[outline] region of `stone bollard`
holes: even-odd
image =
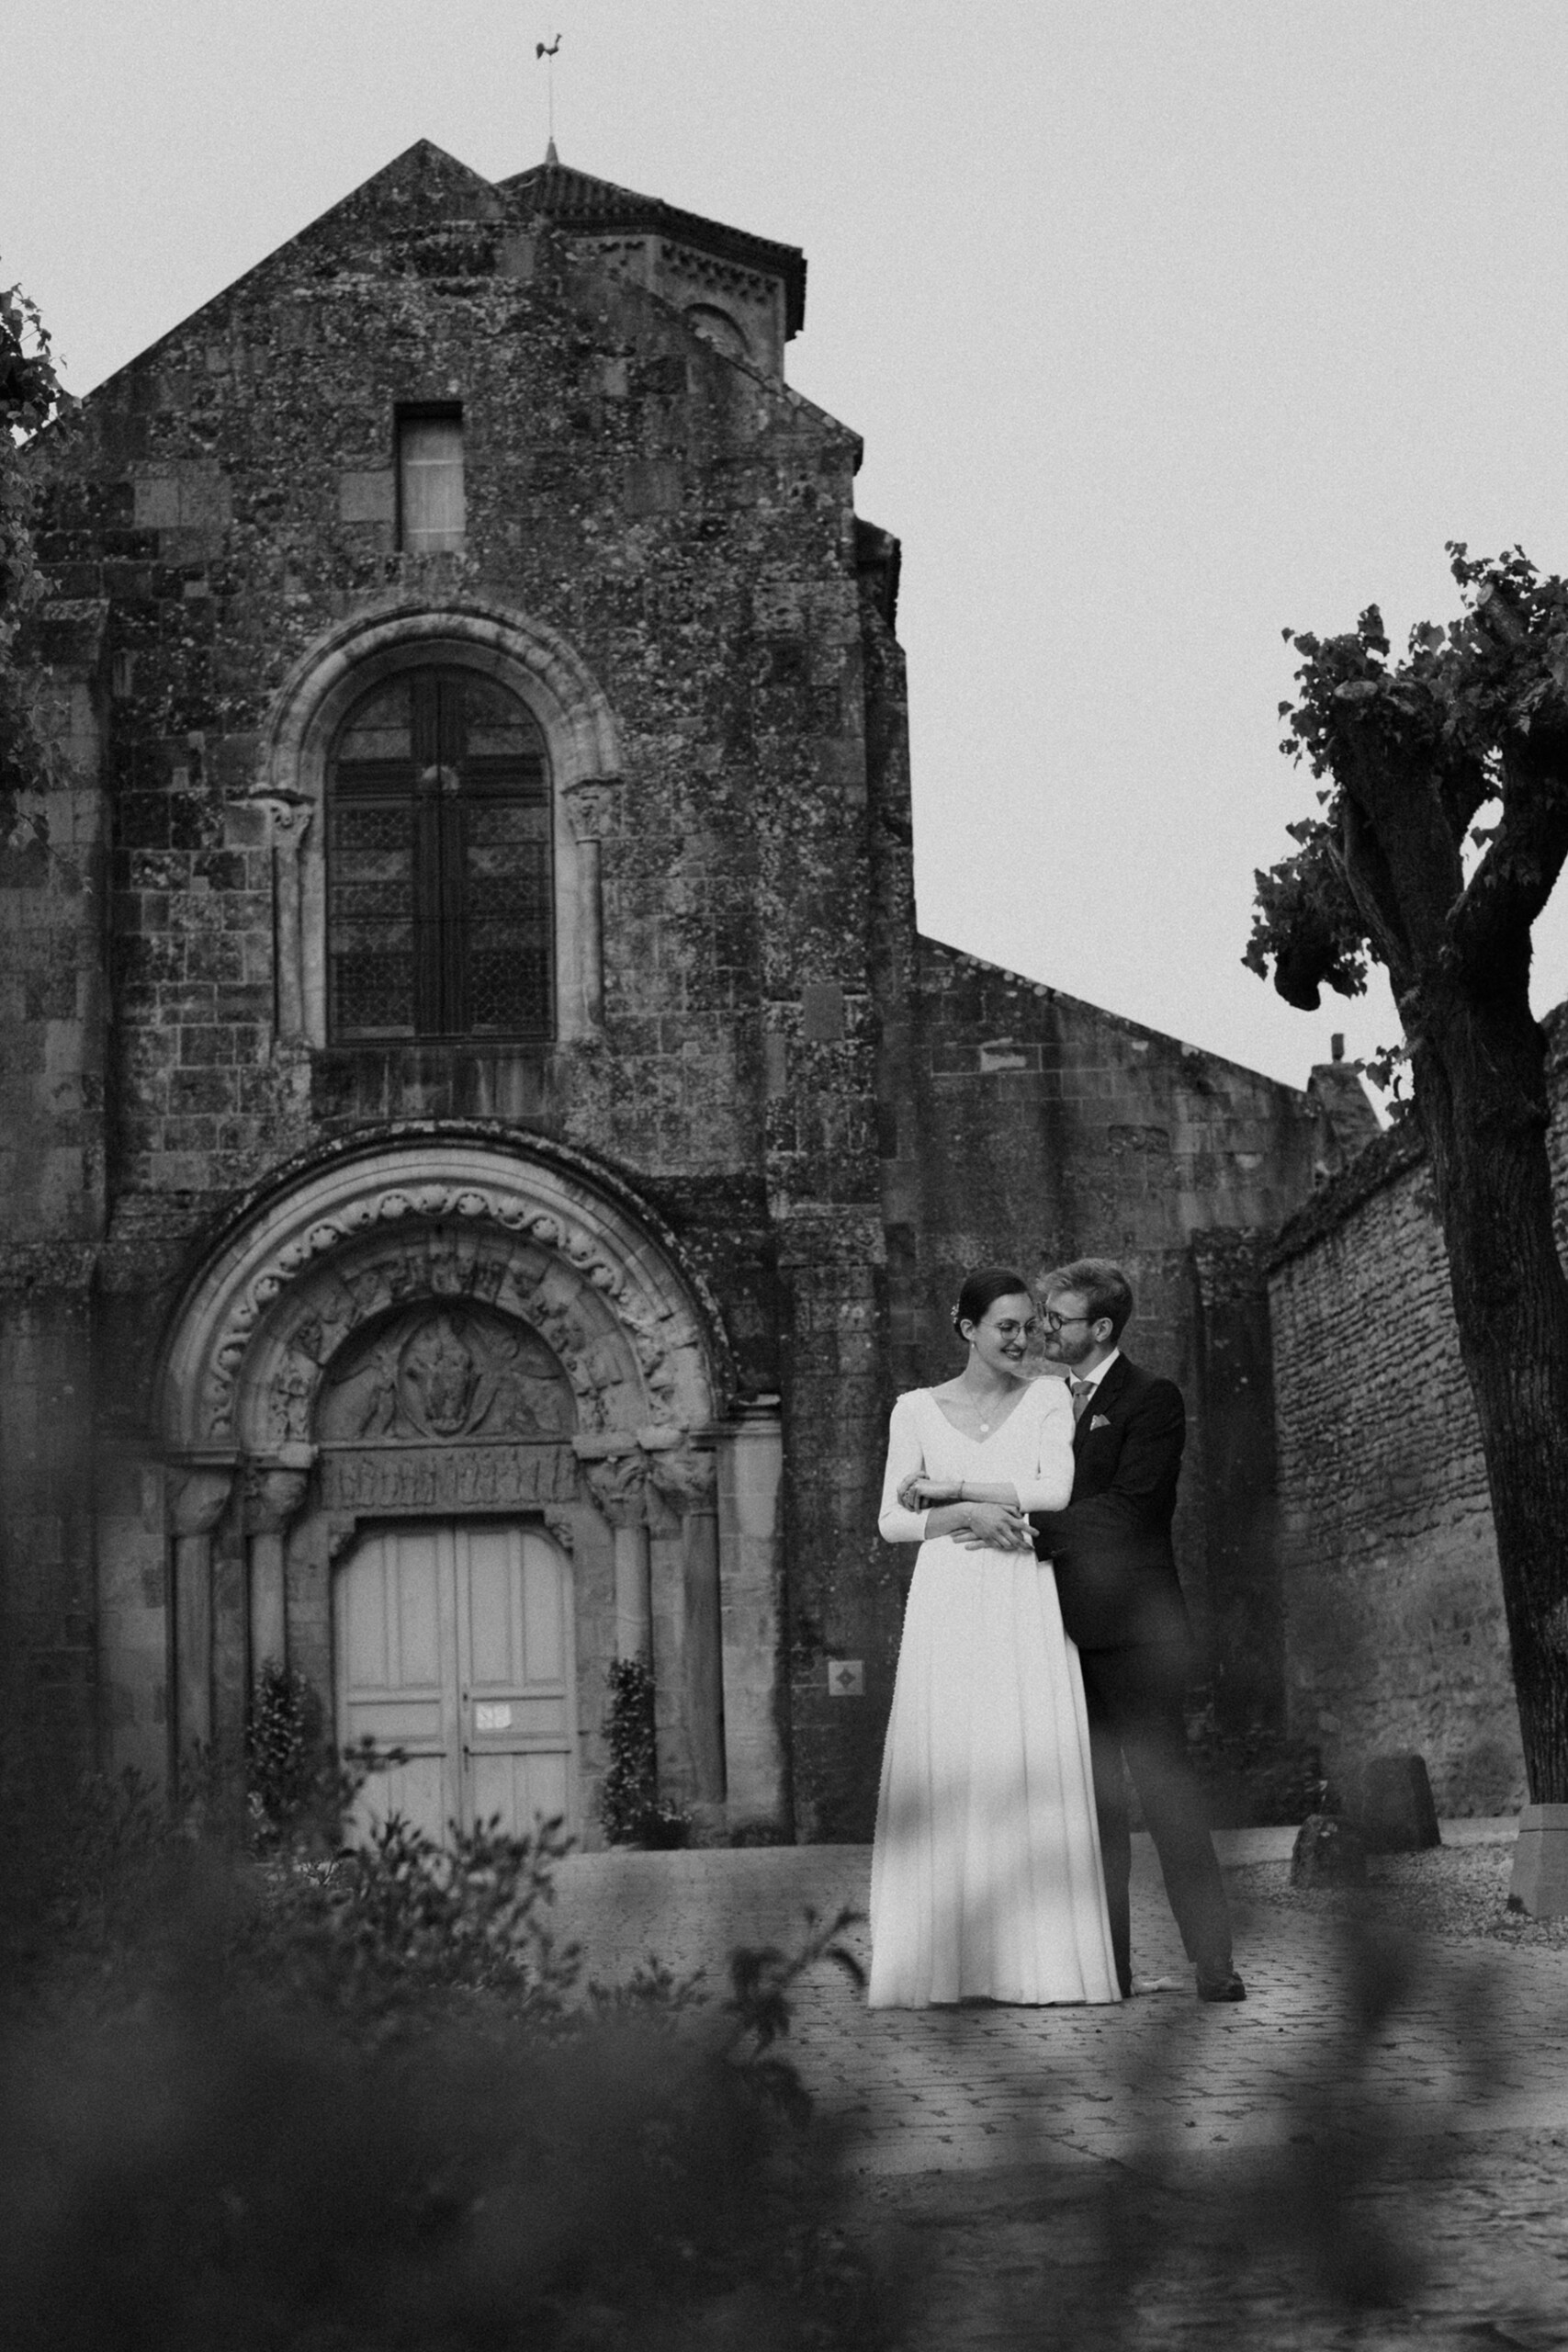
[[[1347,1793],[1347,1810],[1361,1834],[1368,1851],[1377,1853],[1416,1851],[1438,1847],[1442,1840],[1424,1758],[1416,1753],[1397,1753],[1369,1759],[1351,1779]]]
[[[1536,1917],[1554,1917],[1568,1914],[1568,1804],[1529,1804],[1524,1807],[1519,1822],[1507,1907]]]
[[[1337,1816],[1323,1814],[1309,1815],[1297,1833],[1291,1858],[1290,1879],[1291,1885],[1309,1888],[1362,1886],[1367,1883],[1366,1847],[1354,1825]]]

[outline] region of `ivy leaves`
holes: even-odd
[[[0,790],[47,781],[52,763],[14,662],[17,634],[27,614],[47,595],[47,583],[37,559],[32,527],[37,492],[33,470],[23,464],[23,451],[33,436],[65,415],[73,404],[58,381],[50,337],[36,307],[17,286],[0,289]],[[11,835],[13,812],[0,806],[0,844]]]

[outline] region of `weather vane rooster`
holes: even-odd
[[[560,47],[561,34],[558,32],[553,42],[549,44],[539,41],[536,43],[536,60],[546,60],[547,68],[548,117],[548,141],[546,161],[552,164],[558,160],[555,144],[554,119],[553,61]]]

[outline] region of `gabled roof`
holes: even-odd
[[[745,267],[782,278],[785,291],[785,334],[792,337],[803,326],[807,265],[801,249],[764,239],[685,211],[563,164],[554,158],[553,145],[547,161],[497,184],[499,193],[520,210],[545,216],[570,232],[613,233],[642,231],[668,238]]]

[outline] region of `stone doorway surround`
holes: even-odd
[[[164,1348],[157,1388],[166,1540],[169,1750],[175,1770],[209,1747],[220,1771],[238,1776],[249,1692],[268,1658],[299,1668],[331,1706],[333,1565],[363,1531],[389,1521],[494,1519],[543,1527],[573,1559],[583,1826],[592,1842],[610,1659],[648,1652],[657,1684],[661,1793],[693,1810],[699,1838],[789,1836],[787,1774],[780,1725],[782,1431],[776,1398],[735,1404],[718,1308],[661,1223],[618,1178],[570,1147],[474,1126],[383,1130],[287,1170],[241,1208],[187,1286]]]

